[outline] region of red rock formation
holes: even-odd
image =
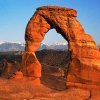
[[[2,72],[1,76],[6,77],[8,78],[12,76],[13,73],[20,69],[21,66],[20,65],[17,61],[8,62],[4,59],[3,67],[2,68]]]
[[[23,52],[22,58],[23,62],[22,60],[22,66],[20,70],[23,74],[23,76],[24,76],[27,78],[23,80],[26,80],[27,79],[29,82],[30,80],[34,82],[32,83],[39,84],[40,84],[40,79],[39,79],[41,76],[41,65],[37,59],[35,55],[35,53],[29,52],[25,52],[24,54]],[[16,77],[12,77],[15,78],[16,80]]]
[[[86,34],[82,26],[77,20],[76,18],[77,14],[76,10],[68,8],[53,6],[45,6],[43,7],[39,7],[29,21],[26,28],[25,36],[26,44],[25,53],[23,54],[22,65],[21,71],[22,71],[24,75],[28,76],[37,77],[37,78],[41,77],[41,66],[35,56],[35,52],[38,48],[40,44],[40,42],[44,39],[45,35],[49,30],[53,28],[56,29],[57,33],[61,34],[66,40],[68,42],[69,48],[68,46],[68,51],[71,52],[71,59],[69,67],[69,69],[67,77],[67,81],[66,84],[68,85],[67,83],[80,83],[85,84],[100,85],[100,53],[98,48],[95,43],[93,38],[90,35]],[[27,57],[30,56],[29,58]]]

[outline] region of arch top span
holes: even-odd
[[[60,6],[43,6],[36,9],[39,11],[44,10],[49,12],[53,12],[56,13],[54,12],[58,13],[59,15],[59,11],[61,14],[61,11],[63,15],[67,16],[71,16],[76,17],[77,15],[77,11],[75,9],[62,7]],[[57,11],[58,12],[56,12],[56,11]]]
[[[36,12],[34,14],[29,21],[27,25],[25,34],[26,46],[26,51],[33,52],[37,50],[39,46],[41,41],[43,40],[45,35],[50,29],[54,28],[57,32],[58,33],[60,33],[68,42],[69,43],[71,41],[75,41],[75,37],[76,33],[75,35],[74,30],[75,29],[77,30],[77,34],[79,34],[83,32],[84,34],[84,30],[79,22],[76,20],[77,12],[76,10],[69,8],[62,7],[56,6],[45,6],[37,8]],[[80,28],[77,27],[80,26]],[[34,44],[34,49],[33,47]]]

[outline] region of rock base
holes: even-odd
[[[12,79],[21,81],[25,81],[35,84],[40,84],[40,78],[34,77],[29,77],[23,76],[22,72],[18,71],[19,72],[15,72],[12,76],[12,77],[9,78]]]
[[[100,90],[100,86],[95,85],[91,85],[79,83],[67,82],[66,83],[67,88],[68,87],[72,87],[84,89],[91,90]]]

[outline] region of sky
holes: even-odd
[[[100,44],[100,0],[0,0],[0,42],[9,42],[13,41],[18,42],[25,43],[24,37],[25,31],[26,26],[29,20],[32,16],[38,7],[50,5],[55,6],[62,6],[68,8],[72,8],[77,10],[77,19],[82,25],[86,33],[91,35],[94,39],[97,44]],[[64,40],[64,38],[53,29],[47,33],[43,41],[41,41],[50,44],[52,44],[56,42],[66,42],[66,40]]]

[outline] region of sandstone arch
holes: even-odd
[[[69,48],[68,46],[68,51],[72,52],[71,53],[71,59],[69,67],[69,69],[66,82],[68,86],[72,84],[73,85],[72,83],[77,83],[97,85],[99,84],[100,86],[100,60],[97,59],[100,59],[100,55],[99,50],[95,43],[93,38],[89,35],[85,33],[84,29],[83,29],[81,24],[77,21],[76,16],[77,18],[77,11],[73,9],[55,6],[42,6],[44,7],[39,7],[29,21],[26,28],[25,36],[26,44],[25,51],[23,55],[22,62],[22,66],[21,70],[23,75],[36,78],[34,79],[39,79],[41,76],[41,65],[37,59],[35,55],[35,51],[37,50],[39,46],[41,41],[44,39],[45,35],[50,29],[55,28],[57,32],[58,33],[62,35],[68,42]],[[93,71],[96,76],[91,75]]]

